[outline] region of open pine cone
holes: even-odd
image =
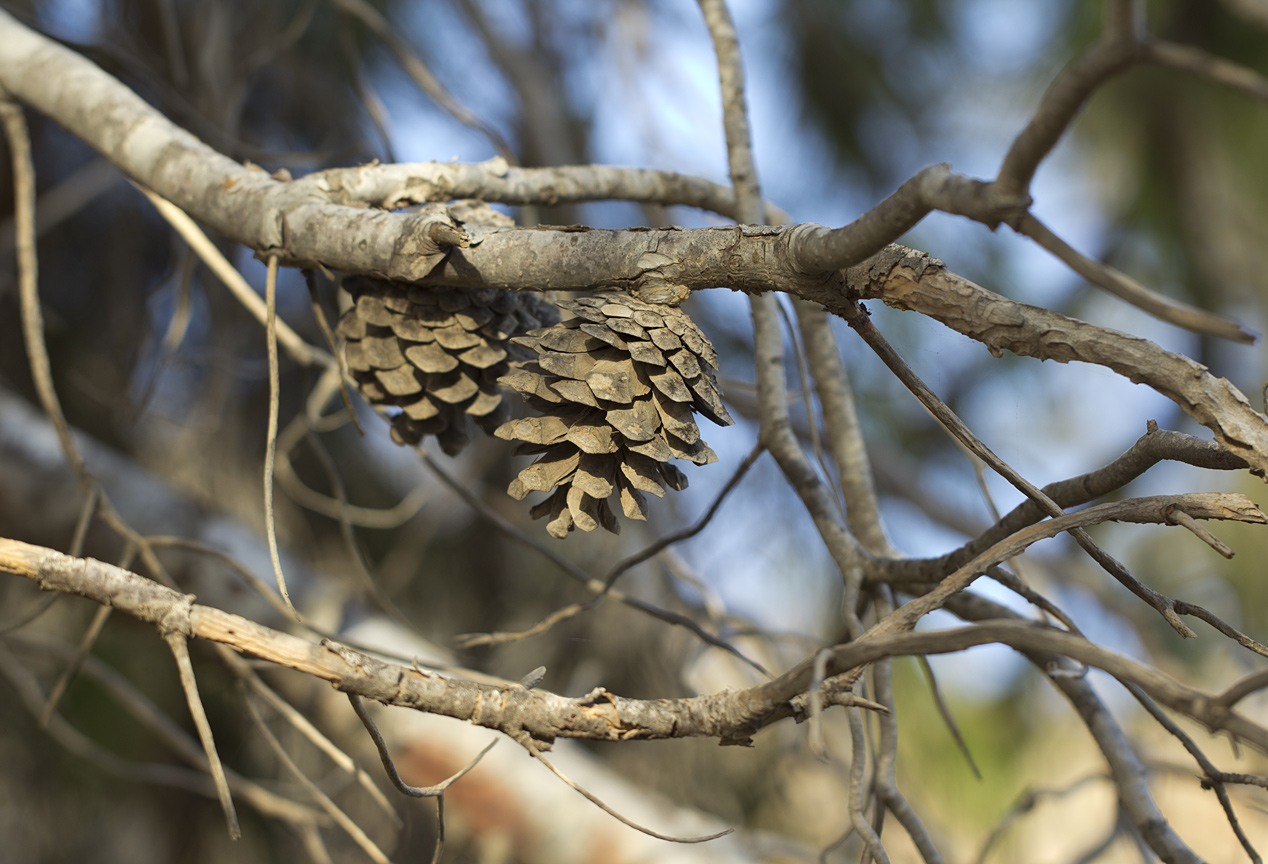
[[[356,301],[341,317],[336,331],[345,340],[344,355],[350,372],[365,399],[391,419],[393,440],[414,447],[427,435],[435,435],[442,449],[451,456],[461,451],[470,440],[469,417],[487,432],[492,432],[509,414],[497,379],[510,369],[509,362],[529,355],[509,341],[512,337],[558,319],[557,313],[534,293],[408,285],[355,276],[342,283]]]
[[[529,511],[534,519],[549,515],[548,533],[560,539],[576,527],[589,532],[600,526],[619,534],[619,524],[606,499],[617,494],[622,512],[631,519],[646,519],[646,493],[663,497],[665,484],[679,491],[687,486],[687,478],[670,461],[674,457],[700,464],[716,461],[716,455],[701,438],[693,416],[696,411],[722,426],[734,423],[722,403],[714,375],[718,359],[710,342],[685,313],[674,307],[648,304],[616,290],[558,304],[577,317],[512,340],[537,352],[536,360],[524,363],[500,380],[523,395],[531,408],[543,415],[507,422],[494,431],[499,438],[522,441],[518,452],[542,454],[511,483],[507,493],[519,501],[532,491],[557,491]]]

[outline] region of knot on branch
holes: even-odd
[[[157,623],[159,633],[166,641],[175,636],[189,638],[192,634],[192,612],[196,599],[194,594],[181,594],[172,599],[167,609]]]
[[[420,209],[409,226],[401,233],[396,242],[388,266],[388,275],[394,279],[410,282],[422,281],[439,264],[453,247],[466,248],[470,243],[470,238],[445,206],[436,204],[427,204]]]
[[[994,230],[1002,223],[1013,225],[1026,213],[1032,202],[1031,196],[1024,191],[1018,192],[1010,191],[998,183],[979,180],[954,173],[946,163],[926,167],[918,174],[921,196],[928,205],[944,212],[964,216],[979,222]]]

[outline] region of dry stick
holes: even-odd
[[[518,162],[511,147],[499,132],[456,100],[433,74],[417,54],[375,7],[363,0],[331,0],[341,12],[358,19],[380,39],[396,57],[398,62],[421,90],[429,96],[445,111],[461,123],[485,135],[507,162],[514,164]]]
[[[346,489],[334,460],[319,439],[309,430],[307,417],[301,415],[296,417],[291,425],[306,433],[304,437],[321,466],[333,490],[340,508],[335,518],[339,525],[341,537],[358,576],[381,611],[411,631],[418,632],[418,627],[382,589],[371,570],[356,537],[352,521],[348,516],[348,506]]]
[[[1167,509],[1177,505],[1216,518],[1268,525],[1268,518],[1245,496],[1234,494],[1191,494],[1176,496],[1158,496],[1102,504],[1041,522],[1018,532],[961,566],[928,591],[908,602],[871,628],[864,637],[834,647],[833,675],[848,672],[857,675],[864,662],[846,662],[857,651],[869,656],[877,650],[873,646],[911,629],[928,614],[944,605],[970,585],[986,569],[1021,552],[1035,542],[1088,525],[1111,521],[1133,521],[1140,519],[1165,523]],[[753,688],[774,700],[791,699],[806,688],[812,674],[812,660],[803,660],[775,681]],[[889,656],[885,651],[876,656]]]
[[[1029,587],[1017,576],[997,565],[990,568],[986,571],[986,575],[1001,585],[1009,589],[1047,615],[1060,622],[1068,631],[1077,635],[1082,635],[1081,630],[1067,614],[1046,597]]]
[[[1222,4],[1231,12],[1250,24],[1261,29],[1268,30],[1268,8],[1259,0],[1221,0]]]
[[[314,864],[334,864],[320,831],[315,825],[304,825],[298,827],[298,832],[302,846]]]
[[[97,684],[156,738],[190,765],[199,768],[200,783],[194,791],[212,798],[217,796],[215,786],[207,776],[206,757],[198,742],[117,671],[97,658],[88,656],[83,669],[85,676]],[[315,813],[304,806],[278,795],[231,771],[227,771],[227,778],[235,794],[264,814],[295,822],[311,821]],[[83,746],[100,747],[83,736],[58,715],[54,715],[47,731],[64,746],[70,738],[83,742],[84,746],[75,743],[67,748],[89,758]],[[37,717],[44,698],[33,678],[26,684],[13,679],[27,708]],[[26,639],[43,654],[51,653],[68,659],[73,656],[73,647],[59,641]],[[10,660],[14,659],[6,650],[5,655]],[[108,758],[119,759],[111,753]],[[182,788],[192,788],[186,783]]]
[[[1227,559],[1234,557],[1234,551],[1226,544],[1217,538],[1206,528],[1181,511],[1177,511],[1168,515],[1169,520],[1185,528],[1221,555]]]
[[[234,297],[263,325],[268,326],[269,314],[266,304],[260,300],[258,294],[246,281],[236,267],[231,264],[197,224],[183,210],[141,185],[133,183],[146,197],[200,258],[212,273],[217,276]],[[329,366],[335,362],[333,357],[308,343],[282,320],[275,323],[277,340],[298,363],[307,366]]]
[[[1268,789],[1268,776],[1258,775],[1249,775],[1240,773],[1224,772],[1216,772],[1216,776],[1221,782],[1229,784],[1250,785],[1262,788]]]
[[[1109,463],[1092,471],[1046,485],[1042,491],[1064,508],[1079,506],[1123,488],[1159,462],[1167,459],[1211,470],[1237,470],[1246,468],[1245,461],[1217,445],[1180,432],[1159,430],[1151,420],[1148,430],[1124,453]],[[1044,518],[1044,512],[1036,501],[1026,499],[995,524],[959,548],[936,559],[904,559],[886,563],[892,583],[900,583],[922,571],[925,575],[924,580],[929,581],[1017,531]],[[908,566],[917,573],[906,573]]]
[[[39,718],[40,728],[46,728],[50,719],[54,714],[61,699],[72,681],[77,677],[110,615],[111,607],[105,606],[99,608],[82,637],[74,656],[50,690],[44,710]],[[136,551],[136,546],[129,541],[117,565],[125,569],[130,567]]]
[[[279,436],[275,477],[289,497],[298,505],[333,520],[344,520],[357,527],[385,530],[400,527],[415,517],[427,501],[428,491],[418,486],[391,508],[377,508],[354,505],[318,492],[307,485],[296,474],[289,454],[300,437],[313,430],[311,421],[305,422],[304,418],[297,418]]]
[[[1028,197],[1030,184],[1040,163],[1058,142],[1088,98],[1107,81],[1143,57],[1134,29],[1132,4],[1120,2],[1108,9],[1106,27],[1101,39],[1054,80],[1027,126],[1018,134],[1005,157],[996,180],[990,186],[994,195]],[[1092,283],[1106,289],[1160,319],[1191,330],[1245,343],[1253,343],[1256,336],[1236,323],[1154,293],[1121,272],[1083,257],[1053,234],[1023,207],[1016,215],[1003,219],[1020,233],[1030,237]]]
[[[749,298],[754,324],[755,362],[759,405],[760,441],[770,452],[808,510],[846,583],[846,596],[842,604],[853,614],[858,586],[861,582],[860,552],[833,501],[806,458],[791,430],[783,364],[784,345],[777,318],[777,300],[770,293]],[[737,222],[760,223],[764,212],[752,149],[738,37],[725,0],[698,0],[717,58],[730,179],[735,190]],[[851,728],[862,729],[861,713],[856,709],[849,709]],[[865,821],[861,810],[854,811],[855,796],[851,797],[851,815],[854,822]],[[851,636],[861,635],[861,627],[856,618],[850,622]],[[862,760],[862,751],[855,747],[855,760]]]
[[[189,619],[191,634],[333,683],[341,691],[477,723],[519,737],[526,733],[545,743],[560,736],[608,740],[619,738],[717,737],[728,743],[746,742],[757,729],[797,713],[791,701],[804,693],[811,674],[806,660],[776,680],[740,691],[727,691],[709,696],[647,701],[625,699],[600,690],[575,700],[514,686],[447,678],[405,665],[386,663],[326,639],[319,645],[211,607],[194,604]],[[1064,655],[1141,686],[1152,698],[1214,730],[1224,730],[1262,752],[1268,752],[1268,730],[1214,704],[1213,698],[1154,669],[1106,650],[1072,634],[1039,625],[996,620],[966,628],[932,632],[899,632],[835,646],[828,674],[841,674],[889,656],[960,651],[981,644],[1000,643],[1025,651]],[[192,598],[137,575],[91,559],[74,559],[46,548],[0,538],[0,571],[32,579],[46,589],[71,593],[110,605],[139,620],[159,625],[171,610],[189,608]],[[1204,497],[1219,502],[1220,518],[1241,518],[1227,512],[1231,496],[1182,496],[1191,503]],[[992,606],[991,618],[1008,617],[1008,611]],[[1011,546],[996,551],[1002,558],[1017,553]],[[1254,508],[1244,497],[1238,507]],[[943,599],[960,607],[955,595]],[[1102,519],[1105,510],[1086,518]],[[1058,531],[1073,524],[1068,522],[1054,527]]]
[[[627,826],[656,839],[683,844],[693,844],[711,841],[733,833],[735,829],[731,828],[705,836],[684,837],[662,834],[639,824],[622,815],[593,794],[570,778],[543,756],[541,752],[531,741],[526,739],[520,742],[530,754],[544,765],[557,777],[592,803]]]
[[[1211,789],[1216,796],[1234,833],[1254,864],[1262,864],[1262,859],[1244,832],[1233,808],[1231,800],[1216,768],[1192,739],[1175,723],[1137,685],[1129,684],[1125,687],[1155,720],[1169,733],[1177,739],[1198,764],[1203,773],[1203,786]]]
[[[163,337],[160,343],[163,353],[162,361],[165,365],[171,356],[178,351],[187,333],[192,317],[192,285],[197,259],[195,253],[190,249],[186,248],[180,252],[178,267],[178,276],[175,306]],[[143,405],[148,399],[148,391],[147,398],[141,401]],[[150,389],[154,386],[152,378]]]
[[[118,170],[104,157],[98,156],[85,163],[81,167],[40,194],[36,210],[35,232],[37,236],[42,236],[89,205],[99,197],[112,189],[122,178]],[[0,219],[0,259],[6,258],[12,253],[14,242],[14,227],[12,218]]]
[[[211,775],[219,796],[221,807],[225,814],[231,840],[240,839],[241,833],[236,812],[223,766],[218,755],[212,732],[198,691],[196,678],[190,658],[185,634],[188,630],[188,617],[182,622],[170,625],[161,625],[161,629],[166,629],[163,635],[176,662],[182,687],[185,694],[190,713],[207,757]],[[188,615],[193,599],[184,610],[173,609],[169,614],[174,618],[181,614]]]
[[[28,132],[21,107],[0,95],[0,122],[8,140],[12,163],[14,190],[14,217],[19,293],[23,333],[34,386],[42,408],[54,427],[67,460],[87,495],[93,485],[80,454],[74,443],[53,384],[50,360],[44,340],[42,314],[38,291],[38,260],[35,242],[35,179]]]
[[[863,547],[873,555],[893,556],[895,551],[889,542],[880,519],[879,504],[850,385],[825,311],[814,304],[794,300],[807,352],[807,360],[813,368],[829,444],[841,478],[848,522]],[[874,665],[872,672],[875,697],[890,710],[878,719],[880,734],[876,784],[881,804],[896,816],[927,861],[940,860],[938,851],[913,809],[898,790],[895,775],[898,739],[891,682],[892,664],[887,658]],[[960,731],[942,697],[927,661],[920,657],[933,697],[942,718],[973,770],[978,771]],[[880,586],[880,611],[882,615],[893,606],[892,594],[886,586]]]
[[[1236,322],[1169,298],[1155,292],[1113,267],[1086,257],[1070,246],[1030,213],[1026,212],[1010,223],[1017,232],[1030,238],[1088,281],[1109,291],[1129,303],[1161,320],[1194,332],[1215,336],[1244,344],[1254,344],[1257,335]]]
[[[300,769],[270,729],[249,695],[244,692],[243,699],[253,720],[275,754],[290,774],[295,777],[317,803],[354,842],[377,864],[391,864],[390,860],[358,824],[353,820]]]
[[[1102,366],[1123,377],[1150,386],[1216,435],[1216,440],[1234,456],[1245,461],[1255,475],[1268,475],[1268,418],[1251,408],[1246,397],[1228,382],[1192,359],[1163,349],[1148,340],[1073,319],[1050,310],[1012,301],[946,271],[944,263],[917,252],[893,246],[865,267],[854,268],[845,275],[848,296],[865,299],[881,299],[890,306],[926,315],[985,345],[996,357],[1005,352],[1063,363],[1074,361]],[[848,310],[825,291],[821,301],[843,317]]]
[[[407,784],[401,779],[392,759],[386,743],[373,720],[369,715],[360,697],[349,692],[348,698],[357,716],[372,739],[389,780],[396,789],[403,794],[414,798],[440,797],[448,787],[472,770],[497,743],[499,739],[495,738],[464,767],[448,778],[435,785],[418,787]]]
[[[266,280],[266,328],[269,380],[269,411],[267,425],[263,481],[265,526],[270,556],[279,593],[295,620],[302,623],[303,618],[291,602],[282,568],[278,544],[274,508],[274,470],[277,448],[278,420],[280,405],[280,377],[277,348],[278,344],[278,333],[276,311],[276,286],[278,270],[278,257],[272,254],[269,258]]]
[[[1116,720],[1084,676],[1063,674],[1071,665],[1089,660],[1063,648],[1055,650],[1014,645],[1064,695],[1088,730],[1105,758],[1118,791],[1118,800],[1131,818],[1137,831],[1164,860],[1197,864],[1202,863],[1175,833],[1150,794],[1146,770]],[[1018,613],[982,597],[965,592],[948,600],[948,609],[965,621],[1020,621]],[[1132,677],[1119,669],[1110,673],[1121,681]],[[1156,696],[1162,693],[1148,686],[1142,688]],[[1175,710],[1177,704],[1159,698]]]
[[[24,334],[36,389],[43,408],[56,429],[66,458],[87,493],[96,486],[73,442],[52,383],[51,366],[44,342],[37,290],[38,270],[33,231],[34,179],[30,159],[29,140],[20,108],[8,101],[0,98],[0,116],[13,153],[15,185],[15,230],[18,250],[19,278]],[[183,636],[173,630],[165,635],[177,664],[191,713],[203,743],[213,781],[226,817],[230,836],[236,840],[241,834],[223,767],[216,755],[214,741],[201,704]],[[104,494],[101,503],[103,519],[128,540],[135,543],[147,565],[160,574],[162,569],[149,546],[124,523]]]
[[[813,370],[830,448],[842,479],[842,493],[845,498],[848,523],[864,548],[873,555],[893,556],[895,551],[889,542],[880,519],[879,504],[850,385],[825,311],[813,304],[794,300],[807,352],[807,358]],[[940,860],[939,853],[914,810],[898,790],[895,776],[898,741],[892,686],[892,662],[885,658],[872,668],[874,696],[890,710],[877,719],[881,731],[875,783],[881,804],[896,816],[927,862]],[[944,722],[974,771],[976,767],[955,721],[941,697],[936,681],[924,658],[920,658],[934,699]],[[879,586],[879,614],[885,614],[893,605],[892,594],[886,586]]]
[[[1040,504],[1050,517],[1060,517],[1065,513],[1053,500],[1020,475],[982,443],[953,411],[941,401],[903,360],[869,320],[867,312],[857,304],[847,315],[847,321],[886,365],[940,423],[975,455],[1026,496]],[[1180,635],[1188,638],[1197,636],[1179,617],[1174,609],[1175,601],[1142,584],[1120,563],[1099,548],[1082,527],[1071,530],[1070,534],[1091,557],[1121,583],[1158,612]]]
[[[221,654],[228,668],[256,694],[266,702],[281,716],[323,753],[341,770],[352,777],[389,819],[399,828],[405,824],[367,772],[316,727],[307,717],[278,694],[264,682],[248,662],[235,652],[226,649]]]
[[[736,205],[733,188],[697,177],[653,169],[615,167],[608,165],[562,165],[549,168],[508,168],[500,158],[483,163],[422,163],[334,168],[310,174],[295,182],[325,189],[323,197],[333,202],[367,204],[383,209],[393,209],[412,203],[443,202],[459,198],[477,198],[487,202],[521,206],[536,203],[574,203],[602,200],[613,200],[693,207],[735,219]],[[771,202],[765,202],[766,223],[777,225],[791,224],[791,217]]]
[[[35,243],[35,179],[29,136],[21,107],[0,95],[0,121],[9,143],[14,181],[14,218],[21,314],[26,351],[38,397],[45,413],[53,424],[68,462],[79,480],[85,499],[76,531],[76,541],[81,543],[100,496],[95,482],[91,477],[73,440],[53,384],[50,361],[43,335],[43,325],[38,289],[38,258]],[[53,690],[45,711],[40,714],[41,726],[46,726],[61,696],[80,664],[72,663]],[[85,655],[109,616],[104,608],[96,613],[82,643]]]
[[[1215,706],[1221,710],[1230,710],[1240,701],[1253,693],[1268,687],[1268,671],[1260,671],[1247,676],[1232,685],[1216,698],[1214,702]]]
[[[1086,727],[1108,763],[1121,807],[1128,813],[1138,833],[1164,861],[1201,864],[1200,860],[1175,833],[1150,794],[1146,770],[1113,716],[1084,676],[1057,674],[1073,663],[1065,650],[1052,651],[1032,648],[1018,649],[1067,699]],[[1016,613],[984,598],[965,593],[953,598],[949,604],[955,614],[968,621],[991,619],[1018,620]],[[1123,681],[1122,675],[1113,675]]]
[[[395,788],[403,794],[413,797],[432,797],[436,799],[437,809],[437,840],[432,859],[433,864],[437,864],[442,856],[445,840],[444,793],[447,788],[474,768],[497,743],[499,739],[494,739],[464,767],[439,784],[427,787],[415,787],[405,783],[400,777],[391,758],[389,750],[376,725],[366,710],[360,698],[354,694],[348,694],[349,701],[375,745],[386,773]]]

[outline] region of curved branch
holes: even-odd
[[[891,307],[922,313],[985,345],[996,355],[1004,351],[1063,363],[1075,361],[1104,366],[1136,383],[1143,383],[1170,399],[1191,417],[1214,432],[1217,441],[1248,464],[1254,475],[1268,475],[1268,417],[1254,410],[1244,395],[1226,379],[1213,376],[1206,366],[1182,355],[1166,351],[1153,342],[1002,297],[946,270],[940,260],[893,245],[886,252],[847,273],[847,285],[858,297],[880,299]]]
[[[80,559],[17,541],[0,539],[0,571],[37,580],[43,589],[79,595],[113,607],[138,619],[158,626],[176,609],[188,609],[189,633],[330,682],[336,689],[381,702],[472,722],[544,749],[557,737],[615,740],[716,736],[722,743],[743,744],[760,728],[797,713],[791,700],[810,684],[813,657],[773,681],[744,690],[681,699],[629,700],[599,689],[575,699],[517,685],[499,686],[451,678],[434,672],[384,662],[328,640],[315,644],[215,608],[192,603],[192,598],[127,571],[90,559]],[[824,674],[830,678],[890,656],[955,652],[981,644],[1000,643],[1022,650],[1051,652],[1105,670],[1121,681],[1136,684],[1153,699],[1215,731],[1222,730],[1268,754],[1268,731],[1203,693],[1159,671],[1095,645],[1078,636],[1037,624],[997,621],[954,630],[873,635],[831,648]]]

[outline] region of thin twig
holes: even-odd
[[[437,784],[423,787],[417,787],[405,783],[397,772],[386,743],[373,720],[369,715],[360,697],[350,693],[348,698],[357,716],[372,739],[389,780],[396,789],[403,794],[414,798],[441,797],[448,787],[471,771],[497,743],[500,739],[495,738],[464,767],[454,774]]]
[[[984,864],[992,849],[1008,829],[1017,819],[1033,810],[1045,798],[1062,798],[1074,793],[1091,782],[1097,780],[1107,780],[1112,782],[1112,777],[1103,773],[1096,773],[1084,776],[1063,787],[1055,788],[1035,788],[1024,791],[1000,819],[986,839],[976,859],[976,864]]]
[[[641,825],[620,814],[592,793],[572,780],[546,758],[542,754],[532,742],[522,742],[531,755],[544,765],[563,782],[608,814],[629,827],[654,838],[670,842],[685,844],[695,844],[714,840],[735,832],[733,827],[709,835],[690,837],[681,837],[663,834]]]
[[[419,88],[428,95],[444,110],[461,123],[484,134],[504,159],[511,164],[518,163],[514,152],[501,134],[455,99],[402,37],[399,31],[390,24],[375,7],[363,0],[332,0],[333,4],[344,13],[359,20],[386,45],[406,72]]]
[[[240,576],[246,584],[265,600],[278,612],[285,617],[291,617],[290,610],[278,595],[275,586],[271,586],[231,555],[219,549],[198,541],[178,536],[159,535],[143,538],[151,547],[181,549],[214,558],[222,562]]]
[[[277,448],[278,423],[280,407],[280,377],[277,348],[278,344],[278,323],[276,313],[276,287],[278,271],[278,257],[272,254],[269,258],[266,280],[266,326],[269,384],[269,408],[263,478],[265,526],[271,561],[280,596],[295,619],[302,622],[302,617],[290,599],[280,557],[274,508],[274,470]]]
[[[1183,511],[1177,511],[1167,515],[1174,523],[1184,527],[1226,559],[1234,558],[1234,551],[1226,544],[1217,538],[1207,529]]]
[[[862,840],[868,853],[877,864],[889,864],[889,859],[880,838],[871,824],[867,821],[865,813],[864,788],[865,773],[868,762],[861,712],[857,709],[847,709],[847,713],[851,735],[852,755],[849,774],[848,807],[852,827]]]
[[[442,482],[462,498],[467,504],[509,538],[538,552],[557,566],[563,573],[576,581],[597,597],[608,596],[631,608],[672,625],[682,627],[707,644],[724,650],[765,674],[763,667],[743,654],[739,649],[717,636],[708,632],[691,618],[628,595],[615,588],[609,588],[604,581],[593,577],[558,554],[553,547],[544,544],[519,529],[490,507],[465,484],[459,482],[429,455],[424,453],[423,461]],[[463,634],[460,643],[465,647],[514,641],[521,637],[516,633],[491,633],[487,634]],[[591,607],[580,603],[576,611],[560,610],[561,615],[569,617]]]
[[[1253,864],[1262,864],[1262,858],[1244,832],[1237,817],[1219,771],[1190,737],[1160,709],[1154,701],[1139,687],[1133,684],[1126,684],[1128,691],[1165,730],[1178,740],[1203,771],[1203,787],[1211,789],[1216,796],[1231,828]]]
[[[304,268],[303,273],[309,292],[312,311],[338,367],[339,376],[338,381],[340,397],[347,416],[360,436],[366,435],[353,405],[348,384],[349,374],[344,355],[339,349],[335,335],[329,323],[319,299],[315,274],[311,269]]]
[[[673,545],[697,535],[708,526],[729,494],[735,489],[765,449],[759,441],[741,462],[715,497],[706,511],[693,525],[659,538],[653,543],[631,556],[615,564],[603,578],[605,585],[610,586],[624,573]]]
[[[1193,46],[1161,41],[1155,41],[1142,46],[1142,59],[1227,87],[1262,102],[1268,102],[1268,78],[1251,68],[1212,55]],[[1263,6],[1264,14],[1268,16],[1268,6]]]
[[[975,779],[981,781],[983,776],[961,731],[943,696],[930,662],[926,656],[920,655],[916,659],[928,686],[938,712],[952,737],[957,749],[961,754]]]
[[[78,675],[84,662],[109,618],[112,610],[110,606],[101,606],[96,611],[77,648],[75,656],[55,682],[51,689],[43,711],[37,720],[41,728],[47,728],[49,721],[56,711],[61,699],[71,683]]]
[[[844,495],[838,479],[829,468],[822,438],[820,425],[814,408],[807,350],[800,336],[800,331],[794,325],[785,301],[781,300],[777,305],[782,320],[784,321],[796,366],[802,400],[802,406],[806,416],[806,427],[810,447],[824,479],[831,489],[844,517],[845,511]]]
[[[893,552],[880,519],[878,498],[852,390],[826,311],[818,305],[794,297],[793,303],[806,352],[806,358],[813,374],[830,452],[836,465],[846,509],[847,523],[863,547],[874,555],[889,555]]]
[[[69,752],[87,760],[103,770],[128,781],[149,783],[186,790],[213,799],[217,799],[217,791],[206,770],[206,759],[197,742],[113,670],[91,657],[85,665],[85,674],[101,685],[121,704],[191,765],[201,766],[196,771],[165,764],[137,763],[118,757],[81,733],[59,715],[54,715],[46,730],[50,737]],[[309,808],[270,791],[231,772],[226,773],[235,794],[263,815],[300,825],[320,821],[320,815]],[[0,672],[9,678],[24,706],[36,717],[45,700],[37,682],[0,640]],[[51,650],[69,657],[72,650],[68,645],[40,640],[36,648],[42,653]]]
[[[134,186],[146,196],[156,209],[182,237],[213,274],[217,276],[234,297],[263,325],[268,326],[269,314],[266,304],[260,300],[258,294],[246,281],[236,267],[231,264],[197,224],[180,208],[148,189],[134,182]],[[307,366],[327,366],[335,362],[333,356],[309,344],[284,322],[278,320],[275,324],[277,340],[298,363]]]
[[[244,692],[243,699],[254,722],[275,754],[286,769],[307,790],[309,794],[321,807],[376,864],[391,864],[390,860],[377,844],[300,769],[265,722],[250,696]]]
[[[390,131],[390,119],[386,108],[379,96],[370,77],[366,72],[363,58],[358,56],[352,28],[340,26],[337,33],[338,44],[351,73],[353,85],[370,121],[382,142],[384,161],[391,164],[397,162]]]
[[[51,363],[45,342],[42,314],[38,290],[38,260],[35,239],[35,179],[30,140],[22,109],[15,103],[0,96],[0,122],[8,140],[12,163],[14,191],[14,218],[21,317],[27,357],[38,399],[43,410],[56,431],[67,461],[87,494],[93,485],[80,454],[73,440],[53,383]]]
[[[1124,39],[1122,33],[1108,33],[1088,51],[1071,63],[1050,85],[1030,120],[1014,140],[1002,163],[995,184],[1008,194],[1026,194],[1039,165],[1057,144],[1089,97],[1109,79],[1127,69],[1136,56],[1133,43]]]
[[[899,733],[892,679],[893,661],[888,658],[873,665],[871,672],[873,691],[876,700],[890,709],[875,717],[880,732],[873,785],[882,814],[886,811],[892,813],[918,850],[925,864],[943,864],[943,858],[932,837],[913,807],[898,786],[897,769]],[[878,586],[875,590],[877,616],[886,616],[893,610],[896,601],[890,586]],[[976,773],[976,767],[949,712],[945,710],[943,718]],[[925,657],[918,655],[929,681],[936,700],[941,703],[940,695]]]
[[[172,629],[163,634],[176,662],[182,687],[185,694],[191,716],[207,757],[211,775],[216,787],[231,839],[240,839],[241,831],[224,768],[219,757],[210,725],[198,692],[197,682],[188,651],[186,637],[178,630]]]
[[[1013,486],[1040,505],[1049,516],[1059,517],[1065,513],[1052,499],[1020,475],[986,446],[950,408],[946,406],[905,362],[870,321],[865,310],[857,304],[847,318],[848,322],[903,384],[951,434]],[[1071,535],[1090,556],[1117,580],[1158,612],[1177,633],[1190,639],[1196,635],[1179,617],[1175,609],[1175,601],[1142,584],[1119,562],[1100,549],[1081,526],[1070,530]]]
[[[1194,332],[1215,336],[1244,344],[1254,344],[1257,335],[1236,322],[1158,294],[1117,269],[1082,255],[1027,211],[1013,226],[1018,232],[1034,240],[1039,246],[1052,254],[1089,282],[1109,291],[1125,301],[1159,319]]]
[[[247,661],[234,652],[226,650],[222,656],[233,673],[308,740],[321,751],[340,769],[352,777],[387,817],[400,828],[404,823],[369,774],[314,725],[304,714],[288,702],[264,682]]]

